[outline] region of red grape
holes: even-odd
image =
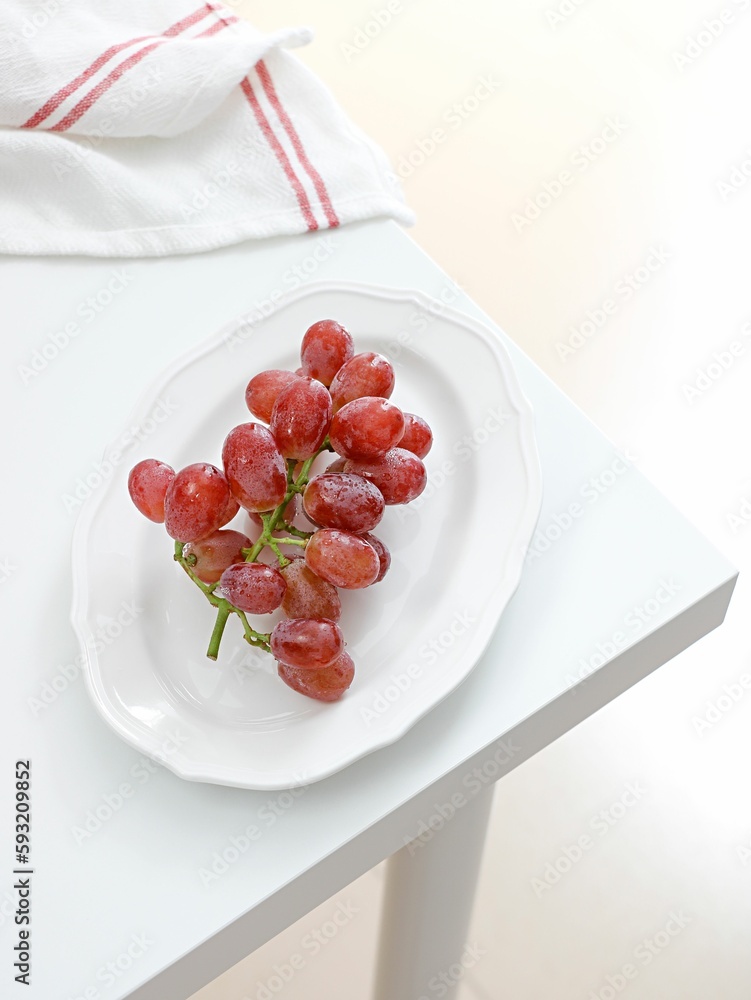
[[[232,429],[225,440],[222,451],[222,460],[232,493],[238,502],[249,511],[268,511],[279,505],[283,499],[287,488],[286,464],[270,431],[261,424],[245,423]]]
[[[133,503],[148,519],[164,523],[193,578],[221,612],[206,655],[215,660],[228,610],[235,610],[248,630],[244,614],[263,615],[277,612],[268,640],[281,680],[294,690],[321,702],[336,702],[350,686],[356,671],[338,624],[343,610],[338,588],[357,590],[383,580],[391,565],[390,549],[372,532],[382,520],[387,505],[406,504],[420,495],[428,484],[424,462],[434,439],[427,421],[388,402],[395,385],[394,367],[385,356],[369,351],[356,354],[351,334],[334,319],[313,322],[302,339],[299,369],[264,369],[247,382],[244,400],[255,421],[232,427],[222,447],[223,470],[201,462],[178,471],[152,458],[133,467],[127,482]],[[223,530],[243,507],[243,531]],[[270,539],[262,530],[276,510],[278,519]],[[317,460],[324,447],[337,454]],[[258,557],[249,563],[243,555],[252,552]],[[327,466],[321,474],[309,470]]]
[[[276,610],[281,604],[286,588],[286,582],[278,569],[256,562],[251,563],[243,562],[229,566],[221,575],[220,587],[227,600],[240,610],[253,614],[265,614]]]
[[[394,389],[395,376],[393,368],[387,359],[381,355],[371,352],[364,352],[356,355],[346,362],[337,373],[330,387],[334,413],[347,402],[366,396],[390,397]]]
[[[131,499],[140,513],[155,523],[163,523],[165,519],[164,503],[167,490],[175,475],[174,469],[164,463],[154,459],[147,459],[138,463],[131,471],[128,478],[128,488]]]
[[[301,348],[301,361],[305,374],[329,386],[342,365],[353,357],[354,349],[352,337],[343,326],[332,320],[323,320],[313,324],[306,332],[303,338]]]
[[[271,415],[270,429],[283,456],[303,461],[313,455],[324,441],[331,421],[332,405],[329,393],[325,386],[320,382],[308,377],[301,377],[290,383],[279,393]]]
[[[411,452],[401,448],[393,448],[382,457],[369,462],[359,461],[347,461],[346,471],[370,480],[382,492],[386,505],[393,505],[409,503],[422,493],[427,483],[427,473],[421,460]]]
[[[316,532],[310,539],[305,550],[305,560],[309,568],[317,575],[335,586],[347,589],[360,589],[368,586],[375,582],[380,569],[379,557],[374,548],[359,536],[351,532],[334,529],[325,528]]]
[[[324,618],[338,623],[341,616],[341,601],[335,587],[312,572],[306,564],[303,558],[298,558],[282,569],[281,572],[287,584],[287,588],[281,606],[288,618]]]
[[[251,541],[245,534],[232,530],[218,530],[200,541],[189,542],[183,549],[184,557],[195,556],[197,561],[191,568],[193,573],[202,581],[210,584],[218,581],[225,569],[233,564],[243,562],[242,549],[251,547]]]
[[[370,531],[381,521],[385,507],[383,497],[374,485],[361,477],[343,473],[325,473],[312,479],[304,492],[303,503],[304,511],[313,523],[320,526],[342,529],[359,534]]]
[[[376,536],[372,534],[366,534],[362,537],[374,548],[378,556],[380,564],[380,568],[379,573],[374,583],[378,583],[383,579],[391,564],[391,557],[390,552],[384,543]]]
[[[165,527],[171,537],[181,542],[195,541],[205,538],[219,528],[228,508],[230,497],[229,485],[223,473],[212,465],[204,463],[198,463],[186,467],[176,474],[167,490],[165,500]]]
[[[404,434],[399,443],[400,448],[408,450],[421,459],[425,458],[432,446],[433,436],[430,427],[424,419],[414,414],[404,412],[405,426]]]
[[[399,408],[380,397],[366,396],[347,403],[333,416],[329,434],[331,445],[339,454],[348,459],[367,460],[381,457],[389,450],[398,444],[404,432],[404,416]]]
[[[283,388],[298,377],[295,373],[287,370],[272,369],[259,373],[249,381],[245,394],[246,405],[253,415],[267,424],[270,420],[273,407],[277,397]]]
[[[297,618],[285,620],[277,624],[271,634],[270,646],[272,654],[282,663],[311,670],[326,667],[335,661],[344,651],[344,639],[341,631],[335,622],[325,619],[311,619]]]
[[[219,525],[219,527],[223,527],[233,519],[241,507],[231,494],[228,503]]]
[[[333,663],[326,667],[315,670],[295,667],[282,663],[278,663],[278,675],[288,686],[297,692],[319,701],[332,702],[338,700],[351,685],[355,673],[354,662],[345,650]]]

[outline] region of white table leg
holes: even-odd
[[[493,784],[469,802],[428,839],[428,834],[408,844],[388,860],[374,1000],[433,1000],[437,995],[449,1000],[456,994],[464,969],[475,962],[467,936],[492,801]]]

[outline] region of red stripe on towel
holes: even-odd
[[[93,105],[121,76],[164,42],[157,41],[136,52],[118,66],[94,88],[85,95],[59,123],[51,127],[50,131],[58,132],[65,131],[78,121]]]
[[[210,37],[227,27],[239,21],[238,17],[233,17],[218,22],[214,24],[209,28],[195,36],[195,39]]]
[[[323,180],[307,156],[302,141],[285,109],[282,105],[270,76],[268,69],[263,60],[257,63],[256,69],[270,103],[276,112],[288,137],[303,167],[313,183],[330,227],[336,227],[340,224]]]
[[[32,116],[19,127],[24,128],[35,128],[45,120],[70,96],[97,73],[108,62],[116,55],[125,49],[155,36],[142,36],[112,46],[103,53],[82,73],[63,87],[55,94]],[[163,37],[174,37],[212,13],[212,9],[207,3],[192,14],[174,24],[163,33]]]
[[[309,231],[319,229],[306,193],[293,169],[288,157],[275,134],[264,112],[259,103],[247,76],[241,83],[241,88],[253,111],[257,122],[270,146],[277,158],[287,178],[295,193]]]
[[[78,121],[120,77],[134,66],[153,50],[163,44],[166,39],[157,39],[154,43],[141,49],[119,65],[81,100],[58,124],[52,127],[50,131],[65,131]],[[195,37],[197,38],[204,37],[209,33],[214,34],[228,26],[226,22],[217,22],[209,31]]]
[[[206,2],[203,6],[190,15],[177,22],[163,32],[163,36],[168,37],[173,37],[179,34],[214,12],[210,4]]]

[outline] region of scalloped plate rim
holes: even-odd
[[[295,772],[295,780],[281,779],[264,780],[260,769],[244,779],[240,772],[248,769],[209,763],[202,765],[178,753],[169,755],[148,743],[145,732],[139,736],[104,704],[94,682],[95,655],[88,646],[92,634],[87,622],[88,603],[87,545],[89,529],[98,510],[114,483],[110,479],[85,500],[75,524],[72,547],[73,593],[70,618],[84,657],[83,677],[90,697],[101,718],[130,746],[160,763],[185,780],[265,791],[288,789],[325,779],[380,749],[394,744],[456,689],[469,676],[489,644],[506,607],[520,584],[526,555],[542,506],[542,473],[534,429],[534,412],[520,385],[508,350],[500,337],[484,323],[418,289],[392,287],[355,281],[310,281],[277,299],[272,311],[258,319],[256,309],[239,314],[194,347],[181,354],[150,383],[128,415],[122,427],[136,426],[173,378],[190,365],[219,347],[238,326],[252,319],[251,326],[262,326],[264,320],[289,304],[318,293],[353,293],[392,301],[411,302],[423,307],[438,306],[443,318],[466,329],[490,346],[500,365],[508,395],[520,418],[518,441],[526,475],[527,502],[512,539],[510,554],[490,604],[493,613],[486,613],[476,638],[458,662],[472,661],[451,684],[418,710],[404,713],[378,729],[371,744],[313,773]],[[103,452],[105,456],[122,439],[122,429]]]

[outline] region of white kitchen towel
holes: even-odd
[[[253,238],[309,232],[376,216],[389,216],[409,225],[414,220],[384,153],[349,121],[322,83],[284,48],[307,43],[311,34],[305,29],[287,29],[267,36],[218,3],[189,0],[48,0],[32,7],[24,0],[1,0],[0,29],[0,253],[141,256],[196,252]]]

